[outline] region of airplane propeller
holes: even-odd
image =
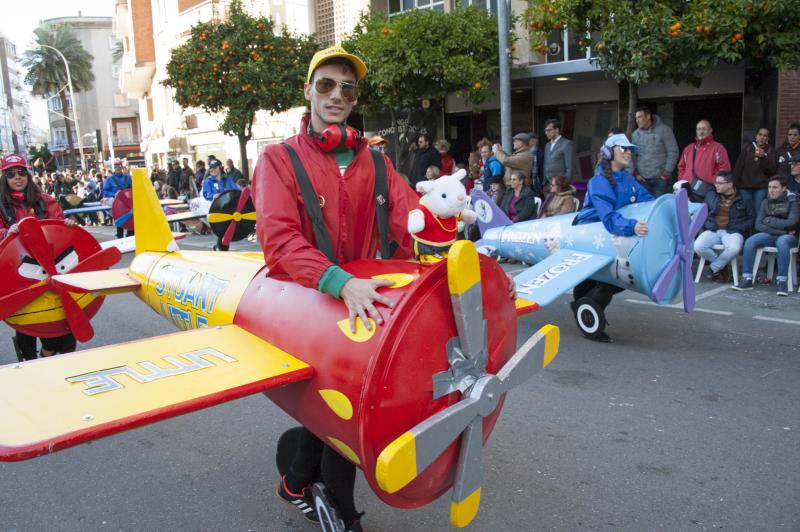
[[[557,353],[560,335],[558,327],[545,325],[523,345],[506,363],[496,375],[487,373],[486,366],[488,356],[486,323],[483,316],[480,269],[478,256],[473,243],[459,240],[451,249],[448,256],[448,282],[458,335],[448,343],[448,357],[450,369],[434,376],[434,399],[459,390],[462,394],[461,400],[428,418],[394,440],[379,455],[376,466],[376,477],[380,487],[391,494],[399,490],[417,477],[444,452],[458,436],[462,435],[450,510],[451,523],[458,527],[468,526],[476,514],[480,503],[483,435],[483,419],[494,411],[505,393],[531,377],[554,359]]]
[[[44,280],[12,293],[0,297],[0,319],[5,319],[14,314],[17,310],[33,301],[47,291],[55,292],[59,295],[70,329],[77,340],[83,342],[90,340],[94,333],[88,317],[70,294],[68,290],[53,280],[53,276],[63,273],[78,273],[109,268],[121,259],[121,252],[115,247],[102,249],[82,260],[68,272],[57,271],[52,248],[37,220],[31,217],[22,219],[18,224],[20,241],[24,247],[45,271],[48,276]]]
[[[231,241],[243,238],[253,230],[256,215],[252,201],[250,187],[246,187],[240,191],[226,191],[232,197],[228,199],[221,195],[213,204],[208,215],[208,220],[215,234],[221,236],[222,244],[228,246]],[[231,209],[230,203],[234,195],[239,196],[235,209]],[[237,232],[237,222],[244,222]]]
[[[696,211],[690,223],[688,207],[688,193],[686,189],[682,189],[676,194],[675,203],[679,234],[679,240],[676,246],[675,253],[653,286],[651,297],[654,301],[660,301],[676,274],[679,263],[682,267],[683,304],[686,313],[693,311],[695,304],[695,286],[692,273],[693,244],[694,239],[701,228],[707,217],[708,208],[705,203]]]

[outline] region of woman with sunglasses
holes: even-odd
[[[52,196],[42,193],[34,182],[23,157],[12,153],[2,158],[2,168],[3,178],[0,182],[0,238],[4,239],[18,232],[18,222],[26,217],[33,216],[39,219],[64,219],[64,215],[56,200]],[[37,353],[36,338],[17,331],[13,342],[20,361],[36,359],[38,354],[42,356],[50,356],[56,353],[64,353],[74,351],[76,346],[75,338],[70,334],[52,338],[42,338],[42,353]],[[65,225],[71,226],[76,224],[75,220],[65,219]]]
[[[601,160],[596,173],[589,181],[583,207],[574,220],[573,225],[602,222],[608,232],[616,236],[647,236],[648,227],[646,222],[624,217],[617,210],[632,203],[651,201],[655,199],[628,171],[631,163],[632,153],[637,147],[630,142],[625,134],[614,134],[607,138],[601,150]],[[624,289],[603,282],[587,279],[576,286],[573,290],[573,312],[577,307],[577,301],[583,298],[589,298],[604,311],[614,295]],[[612,342],[601,326],[598,333],[583,335],[593,340],[604,342]]]

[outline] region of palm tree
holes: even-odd
[[[42,45],[51,46],[61,52],[68,63],[73,90],[77,92],[91,89],[95,78],[92,69],[93,56],[87,52],[69,27],[61,25],[50,27],[42,25],[34,31],[35,48],[24,53],[21,63],[28,71],[24,81],[32,87],[33,94],[47,98],[58,94],[64,116],[69,118],[69,110],[67,96],[67,76],[64,62],[54,49],[43,47]],[[69,120],[65,120],[68,149],[68,164],[72,167],[73,142],[72,131]]]

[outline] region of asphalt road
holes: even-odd
[[[562,326],[561,352],[548,369],[511,393],[485,453],[481,511],[469,529],[485,531],[574,530],[800,530],[800,293],[779,299],[767,286],[740,294],[717,284],[699,283],[697,311],[689,316],[677,308],[654,306],[630,291],[617,295],[608,311],[613,344],[597,344],[579,337],[565,298],[519,321],[522,340],[547,322]],[[25,462],[0,464],[0,531],[250,531],[314,531],[314,527],[273,495],[278,478],[273,459],[277,435],[296,423],[260,394]],[[99,334],[84,347],[105,345],[175,330],[129,294],[108,298],[94,324]],[[367,512],[363,523],[371,531],[449,530],[447,496],[417,510],[396,510],[379,501],[360,476],[357,482],[357,505]],[[0,363],[14,362],[8,326],[0,329]],[[184,247],[210,249],[213,238],[192,236],[180,244]],[[254,249],[254,243],[235,243],[233,249]],[[100,237],[109,228],[97,228]]]

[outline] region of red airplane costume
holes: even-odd
[[[256,167],[252,187],[256,213],[256,227],[270,277],[287,277],[304,286],[338,296],[352,276],[334,264],[316,245],[314,228],[303,199],[303,194],[287,147],[273,144],[264,150]],[[376,179],[376,163],[365,139],[360,139],[352,151],[352,158],[342,173],[337,157],[322,146],[309,129],[310,117],[304,117],[300,133],[285,142],[297,155],[319,202],[322,220],[330,238],[333,256],[339,265],[358,259],[375,257],[380,243],[376,219],[376,201],[372,194]],[[310,516],[309,500],[304,486],[314,479],[316,470],[321,470],[323,480],[332,491],[346,524],[358,521],[359,515],[355,508],[352,494],[356,467],[304,428],[295,447],[297,451],[282,479],[278,494]],[[395,257],[411,257],[406,225],[407,213],[418,197],[397,174],[384,154],[388,191],[388,238],[399,244]]]
[[[259,241],[272,277],[287,276],[306,287],[317,288],[321,277],[331,263],[314,245],[315,240],[311,221],[306,212],[299,186],[287,151],[281,145],[270,145],[263,152],[255,169],[252,190],[257,212],[256,224]],[[329,231],[337,261],[341,264],[362,258],[375,258],[379,246],[375,215],[375,206],[371,193],[374,181],[374,167],[366,139],[360,142],[343,176],[335,159],[321,150],[312,136],[306,133],[309,117],[304,117],[301,126],[302,133],[285,141],[299,155],[320,200],[324,222]],[[410,241],[407,231],[407,214],[418,201],[418,197],[395,171],[385,155],[389,192],[389,238],[400,245],[393,258],[411,258]]]

